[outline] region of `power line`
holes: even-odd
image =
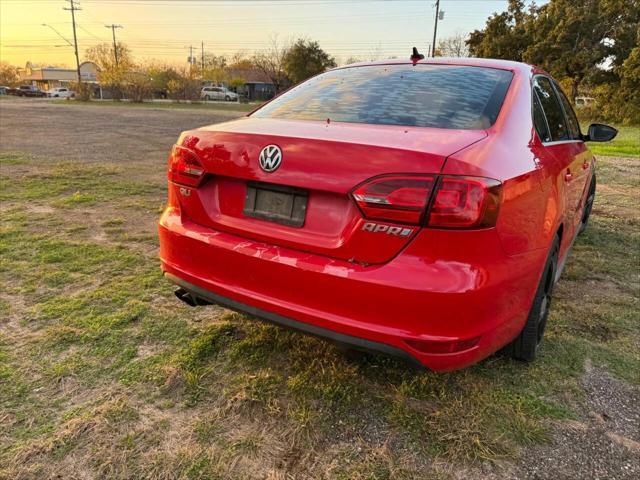
[[[100,37],[99,37],[82,26],[81,24],[77,23],[77,27],[95,39],[96,39],[102,42],[104,39]]]

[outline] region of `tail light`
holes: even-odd
[[[495,225],[499,208],[501,189],[501,183],[496,180],[478,177],[442,176],[438,178],[434,176],[390,176],[377,178],[360,186],[353,191],[352,195],[365,218],[369,219],[416,225],[425,225],[436,228],[485,228]]]
[[[363,214],[366,218],[371,219],[418,225],[422,220],[434,183],[434,177],[428,177],[412,176],[410,177],[381,177],[373,180],[357,188],[352,195]]]
[[[196,154],[185,148],[174,144],[169,158],[168,167],[168,179],[173,182],[192,187],[198,187],[204,178],[205,174],[205,170]]]
[[[483,228],[495,225],[499,208],[501,185],[499,181],[478,177],[465,177],[443,176],[436,189],[434,199],[431,206],[427,225],[431,227],[450,228]]]

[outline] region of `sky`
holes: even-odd
[[[116,30],[117,39],[130,47],[136,60],[156,59],[176,65],[186,65],[191,45],[195,55],[200,56],[203,41],[206,54],[231,55],[239,51],[249,55],[266,47],[272,37],[276,36],[282,42],[302,37],[316,41],[340,63],[351,57],[367,60],[409,55],[412,46],[427,53],[433,34],[436,0],[138,0],[78,0],[80,11],[76,12],[77,32],[81,62],[87,48],[103,42],[111,42],[111,30],[104,25],[117,24],[124,27]],[[69,0],[0,0],[0,61],[22,66],[28,61],[38,64],[75,66],[74,50],[60,36],[72,42],[71,13],[63,8],[69,6]],[[483,27],[490,14],[506,10],[507,0],[441,0],[440,9],[444,11],[444,19],[438,22],[438,39]]]

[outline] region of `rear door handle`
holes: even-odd
[[[590,165],[591,164],[587,161],[584,161],[583,165],[582,163],[582,169],[585,170],[589,169]]]

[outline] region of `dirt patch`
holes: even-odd
[[[38,205],[32,204],[34,205],[29,205],[27,208],[29,212],[37,214],[51,214],[55,212],[55,210],[53,207],[46,205]]]
[[[20,151],[56,159],[78,160],[90,162],[106,161],[127,164],[131,162],[155,163],[162,171],[170,148],[182,131],[227,120],[245,115],[241,112],[229,112],[130,107],[81,106],[53,104],[45,101],[17,99],[6,99],[0,105],[0,139],[0,152]]]

